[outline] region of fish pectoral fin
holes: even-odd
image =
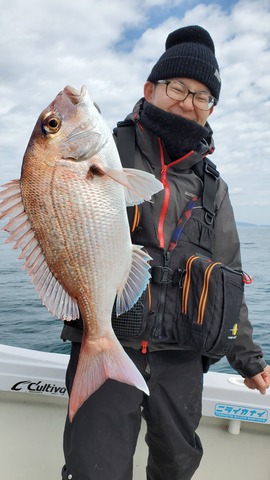
[[[74,320],[79,318],[79,311],[77,303],[75,299],[71,298],[51,272],[41,248],[33,230],[30,221],[24,208],[20,184],[20,180],[15,180],[7,184],[3,185],[6,189],[0,192],[0,218],[10,217],[10,219],[3,229],[11,234],[5,243],[15,242],[13,249],[21,248],[21,253],[18,259],[26,259],[22,268],[31,276],[34,287],[42,302],[52,314],[54,316],[63,320]]]
[[[125,197],[127,206],[131,206],[142,203],[143,201],[147,201],[151,200],[152,195],[156,193],[164,188],[161,182],[151,173],[135,169],[127,168],[123,168],[122,170],[118,170],[112,169],[108,167],[102,167],[104,173],[114,180],[120,184],[125,187]]]
[[[143,251],[141,246],[133,245],[132,248],[132,262],[131,269],[127,278],[121,289],[118,290],[116,302],[116,315],[119,315],[128,310],[134,305],[141,295],[146,288],[148,283],[151,276],[149,270],[150,266],[148,262],[152,259],[145,251]]]
[[[72,421],[77,411],[90,396],[109,378],[134,386],[143,391],[149,395],[149,390],[143,377],[137,368],[128,356],[118,341],[113,332],[109,332],[107,336],[101,337],[92,341],[87,340],[83,337],[78,363],[69,401],[69,420]]]

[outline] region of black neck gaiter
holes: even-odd
[[[176,160],[192,150],[196,151],[201,141],[209,135],[210,131],[207,127],[203,127],[195,122],[165,111],[151,104],[145,100],[143,106],[140,117],[141,124],[148,129],[161,138],[172,161]]]

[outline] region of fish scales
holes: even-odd
[[[117,280],[122,278],[125,273],[126,266],[119,257],[119,253],[123,253],[124,259],[128,254],[130,258],[129,265],[131,260],[131,252],[125,221],[119,217],[119,209],[121,205],[121,197],[122,189],[109,178],[105,182],[85,181],[85,174],[79,170],[77,177],[63,179],[62,172],[57,172],[57,168],[53,167],[54,172],[49,176],[35,168],[34,184],[39,186],[38,192],[34,192],[35,209],[32,208],[33,194],[30,189],[25,191],[22,183],[26,209],[33,212],[30,218],[35,232],[51,270],[58,278],[67,291],[79,301],[81,311],[85,312],[85,317],[91,316],[91,334],[95,334],[93,325],[97,316],[102,319],[96,326],[98,330],[98,335],[102,335],[101,326],[108,324],[108,317],[111,313],[111,305],[115,297],[115,293],[118,289]],[[48,189],[50,193],[44,205],[44,197]],[[120,190],[120,195],[116,196],[114,190]],[[50,232],[50,242],[48,242],[48,236],[45,232]],[[55,188],[48,188],[52,182]],[[100,216],[100,210],[107,213]],[[87,302],[83,302],[86,296]]]

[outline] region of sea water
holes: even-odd
[[[60,338],[62,322],[52,316],[42,304],[36,293],[29,277],[22,269],[23,261],[17,259],[20,250],[12,250],[12,244],[4,244],[4,240],[9,236],[6,232],[0,231],[0,343],[25,348],[44,351],[63,353],[69,353],[70,346],[69,342],[63,342]],[[254,328],[254,341],[260,344],[263,350],[266,361],[270,364],[270,227],[242,226],[238,228],[241,244],[243,270],[253,277],[253,284],[245,286],[245,295],[249,310],[249,316]],[[226,357],[212,367],[212,370],[229,373],[233,371],[229,365]]]

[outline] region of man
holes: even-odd
[[[133,313],[114,319],[113,326],[123,346],[146,380],[150,391],[149,397],[134,387],[108,379],[80,408],[71,425],[67,418],[64,436],[65,465],[62,479],[85,480],[132,480],[132,463],[142,416],[147,422],[146,442],[149,449],[147,480],[189,480],[198,467],[202,456],[202,447],[196,432],[201,416],[203,375],[212,361],[198,352],[178,345],[181,299],[179,284],[167,275],[180,271],[178,267],[184,268],[183,259],[186,254],[201,253],[232,268],[241,268],[239,241],[226,183],[220,179],[214,205],[214,215],[207,216],[201,200],[204,182],[196,169],[203,157],[213,151],[212,132],[207,121],[219,99],[221,82],[213,41],[207,31],[198,26],[188,26],[172,32],[167,39],[165,52],[153,68],[144,87],[144,95],[127,119],[134,133],[134,145],[129,144],[134,167],[149,171],[162,181],[164,190],[155,195],[152,203],[147,202],[131,211],[132,243],[143,245],[153,259],[151,263],[152,281],[140,302],[132,309]],[[263,395],[270,384],[270,367],[264,362],[261,348],[252,341],[252,328],[247,315],[247,306],[242,304],[238,335],[228,357],[232,366],[243,376],[248,387],[258,389]],[[70,392],[76,369],[82,333],[79,322],[72,326],[65,326],[62,335],[63,339],[72,341],[71,358],[67,373],[67,385]],[[122,125],[114,131],[120,150]],[[180,233],[175,240],[175,227],[180,225],[180,217],[183,225]],[[189,215],[183,215],[189,205]]]

